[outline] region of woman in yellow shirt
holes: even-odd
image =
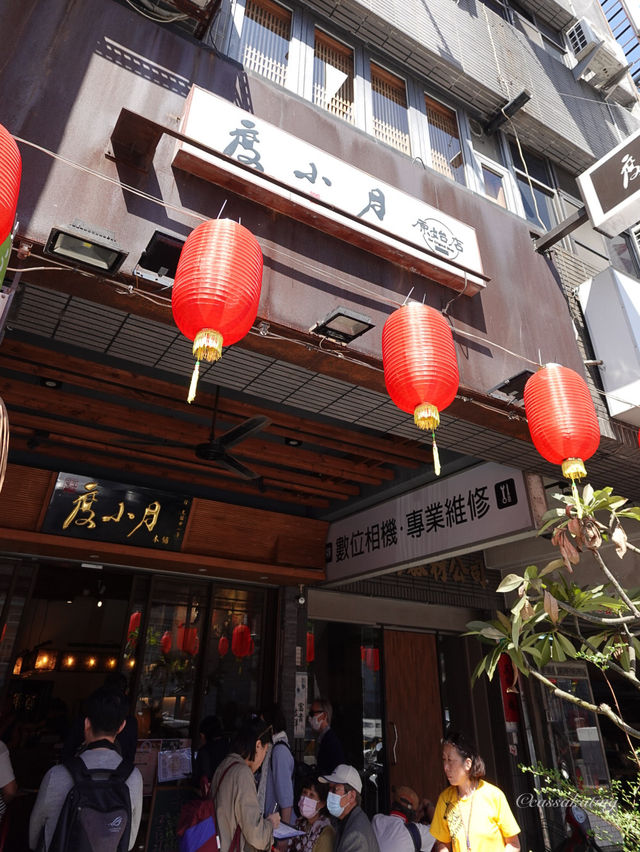
[[[501,790],[483,779],[486,765],[473,746],[460,733],[448,733],[443,742],[443,759],[444,771],[450,784],[439,796],[430,830],[436,841],[435,852],[519,852],[521,847],[518,836],[520,829]]]

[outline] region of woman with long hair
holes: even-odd
[[[290,841],[290,849],[294,852],[333,852],[335,836],[335,831],[331,824],[326,807],[328,792],[328,785],[320,783],[316,777],[310,777],[302,789],[298,805],[301,815],[294,826],[305,834]]]
[[[271,742],[271,726],[254,716],[238,730],[231,744],[231,752],[218,767],[211,782],[211,793],[215,806],[217,828],[220,839],[220,852],[254,852],[271,849],[274,829],[279,825],[280,817],[276,812],[264,819],[258,800],[254,775],[261,766]]]
[[[521,847],[518,837],[520,830],[503,793],[500,789],[484,780],[485,764],[473,745],[459,733],[450,732],[444,738],[442,755],[445,774],[450,784],[439,796],[430,830],[436,841],[435,852],[512,852],[519,852]]]

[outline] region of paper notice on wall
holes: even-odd
[[[296,672],[295,691],[294,726],[294,738],[304,738],[305,734],[307,710],[308,680],[307,672]]]
[[[178,748],[158,752],[158,779],[159,783],[177,780],[190,777],[191,773],[191,765],[192,761],[191,748]]]

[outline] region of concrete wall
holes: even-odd
[[[458,298],[449,310],[455,329],[476,335],[479,341],[461,336],[461,386],[483,392],[541,359],[583,369],[571,328],[566,304],[550,264],[533,250],[528,223],[483,197],[427,169],[297,97],[288,94],[197,43],[174,34],[114,2],[100,3],[87,15],[83,0],[48,0],[44,16],[42,3],[27,0],[20,4],[1,2],[6,48],[0,79],[2,91],[16,93],[0,105],[0,121],[15,135],[113,179],[112,185],[20,142],[25,167],[19,204],[20,234],[43,243],[53,225],[67,224],[77,217],[110,230],[130,252],[124,271],[131,271],[155,229],[185,236],[199,221],[184,210],[161,206],[121,188],[120,181],[173,205],[215,218],[226,199],[225,215],[241,220],[259,239],[266,258],[259,317],[304,333],[336,304],[348,304],[370,316],[377,327],[351,346],[354,351],[379,359],[381,330],[387,315],[411,292],[440,310],[456,295],[449,289],[196,178],[171,169],[174,142],[166,135],[160,142],[152,168],[147,175],[105,159],[104,153],[122,107],[177,129],[190,85],[201,85],[310,142],[321,143],[326,150],[417,197],[476,228],[485,272],[491,279],[484,294]],[[354,287],[366,287],[372,296],[354,296]],[[522,358],[481,342],[487,338]]]

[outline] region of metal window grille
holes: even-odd
[[[429,129],[432,166],[440,173],[464,185],[464,165],[456,113],[452,110],[425,95],[425,104]]]
[[[247,0],[241,39],[241,55],[243,64],[248,68],[280,85],[284,85],[286,76],[291,30],[291,12],[270,0]]]
[[[407,154],[411,153],[409,135],[406,88],[405,81],[371,62],[371,81],[373,108],[374,135],[382,141]]]
[[[316,28],[315,35],[313,93],[313,103],[349,122],[354,124],[354,63],[352,50]]]

